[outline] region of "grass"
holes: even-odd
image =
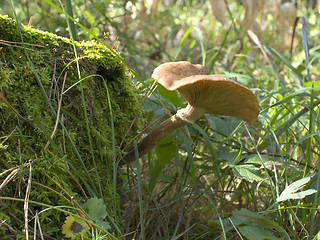
[[[114,176],[122,180],[121,187],[121,214],[123,225],[114,238],[147,239],[318,239],[320,232],[318,208],[319,200],[318,191],[320,182],[319,167],[320,136],[319,95],[319,28],[320,18],[316,11],[306,7],[300,2],[299,17],[295,31],[299,41],[294,47],[292,57],[289,50],[280,53],[271,46],[277,37],[271,18],[268,28],[264,31],[262,44],[250,43],[245,31],[238,23],[244,13],[244,9],[233,2],[228,5],[228,13],[232,15],[233,23],[222,27],[209,12],[203,13],[202,3],[190,1],[159,10],[155,16],[148,15],[148,26],[138,14],[131,22],[127,29],[122,29],[117,16],[125,13],[126,9],[119,6],[114,10],[108,9],[105,13],[98,8],[91,8],[84,2],[78,5],[72,4],[74,13],[85,27],[79,26],[77,30],[82,38],[88,37],[94,28],[103,23],[113,27],[121,42],[120,49],[127,65],[135,72],[134,80],[146,98],[145,107],[145,117],[149,123],[160,117],[166,118],[184,105],[177,93],[169,93],[159,86],[152,88],[153,94],[148,94],[153,82],[150,76],[154,67],[165,61],[186,60],[196,63],[203,63],[211,74],[223,74],[230,78],[235,76],[238,81],[251,88],[259,99],[260,105],[259,119],[252,127],[237,119],[206,115],[194,124],[187,126],[164,139],[153,151],[143,158],[143,164],[137,162],[118,171],[114,162]],[[95,18],[89,22],[81,8],[83,4]],[[153,52],[159,48],[162,59],[155,60],[150,58]],[[92,239],[108,239],[114,236],[102,237],[100,233],[91,232]],[[257,54],[251,57],[250,52],[254,48]],[[141,9],[141,4],[133,4],[137,9]],[[58,18],[57,12],[52,19]],[[109,103],[111,114],[113,107]],[[56,206],[46,206],[52,208],[59,208]],[[53,27],[45,26],[54,31]]]

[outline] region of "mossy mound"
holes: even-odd
[[[15,20],[0,15],[0,92],[2,96],[0,103],[0,145],[0,174],[9,169],[0,179],[0,185],[11,172],[14,176],[0,190],[0,196],[21,199],[25,199],[30,170],[29,161],[31,165],[31,188],[29,200],[55,206],[72,206],[68,200],[72,196],[77,202],[82,203],[88,198],[96,196],[103,199],[109,216],[107,220],[114,228],[110,230],[116,233],[115,227],[120,223],[114,208],[118,206],[113,189],[112,155],[113,151],[112,116],[114,120],[115,154],[121,153],[119,147],[122,140],[136,115],[141,115],[142,111],[139,94],[126,74],[126,68],[118,56],[101,43],[93,42],[75,42],[78,60],[76,58],[71,40],[20,25],[23,43]],[[24,226],[24,210],[22,201],[0,199],[0,222],[7,220],[0,227],[0,235],[15,239]],[[61,227],[67,214],[51,209],[41,212],[46,207],[30,202],[29,209],[30,226],[34,227],[31,221],[36,211],[40,212],[39,216],[43,233],[57,238],[61,237]],[[139,119],[135,123],[126,139],[131,139],[143,123]],[[109,93],[112,115],[109,107],[107,89]],[[58,112],[60,122],[55,126]],[[62,87],[65,78],[64,90],[68,90],[62,94]],[[58,111],[61,98],[61,107]],[[66,199],[59,195],[64,195]]]

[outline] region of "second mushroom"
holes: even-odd
[[[198,119],[205,113],[215,115],[232,116],[243,120],[251,124],[255,122],[258,116],[259,112],[258,100],[251,90],[244,86],[234,81],[221,76],[208,75],[204,66],[199,64],[194,64],[184,61],[172,62],[162,64],[155,69],[152,76],[156,81],[170,91],[177,90],[188,103],[186,107],[177,111],[175,115],[164,121],[146,136],[138,145],[139,156],[141,157],[147,153],[169,134],[185,125],[194,123]],[[135,160],[135,152],[133,148],[123,159],[126,163]]]

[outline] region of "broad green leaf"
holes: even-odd
[[[274,160],[270,157],[268,156],[264,156],[258,157],[260,156],[256,154],[252,154],[254,155],[251,155],[247,158],[246,163],[247,164],[253,164],[262,165],[262,161],[264,163],[271,161],[272,161]]]
[[[254,181],[261,181],[265,179],[261,177],[258,171],[260,169],[251,164],[235,165],[231,164],[230,165],[233,169],[235,173],[239,178],[243,178],[251,182]]]
[[[110,224],[109,223],[105,221],[100,220],[96,222],[96,224],[105,230],[107,230],[111,228]]]
[[[317,192],[315,189],[310,189],[305,191],[297,192],[305,186],[315,174],[311,174],[311,175],[305,177],[301,179],[290,184],[281,194],[277,199],[277,202],[280,202],[291,199],[301,199],[307,196]]]
[[[153,174],[154,179],[156,179],[157,178],[164,167],[164,166],[170,162],[175,155],[177,150],[177,149],[176,145],[171,142],[167,143],[157,145],[156,150],[157,159],[156,163],[154,167]],[[168,137],[173,137],[171,136],[170,136]],[[166,139],[167,138],[163,139],[166,140]]]
[[[239,226],[239,225],[244,226],[242,225],[251,226],[259,226],[261,230],[266,229],[275,229],[288,237],[288,235],[284,229],[275,222],[262,215],[258,213],[252,212],[250,210],[242,208],[242,209],[238,210],[234,210],[232,213],[231,219],[234,225]],[[254,238],[257,239],[259,238]]]
[[[106,205],[104,203],[102,199],[99,199],[96,197],[89,199],[84,205],[87,210],[88,214],[92,220],[97,221],[102,219],[102,218],[106,217],[107,213],[106,209]]]
[[[205,116],[208,120],[210,124],[210,128],[214,131],[225,136],[230,136],[235,130],[238,126],[241,120],[232,117],[224,119],[214,116],[207,114]],[[241,128],[236,131],[239,132],[243,130],[243,128]]]
[[[261,216],[258,213],[252,212],[250,210],[243,208],[239,209],[239,210],[237,209],[233,210],[231,217],[231,219],[234,225],[238,225],[245,224],[250,220],[254,218],[258,218]]]
[[[169,91],[163,87],[163,86],[159,84],[157,90],[158,88],[159,93],[162,97],[166,99],[174,105],[174,106],[179,107],[183,102],[182,98],[179,97],[177,91]]]
[[[157,178],[157,182],[167,183],[171,183],[169,182],[173,181],[173,177],[171,177],[171,176],[160,173],[158,177]]]
[[[261,166],[258,168],[261,169],[265,169],[263,168],[273,169],[275,165],[276,168],[281,167],[283,167],[283,165],[281,162],[277,161],[274,160],[274,158],[267,156],[260,156],[256,154],[252,154],[254,155],[249,156],[245,163],[248,164],[253,164]]]
[[[258,226],[252,226],[248,225],[250,226],[243,226],[238,228],[241,234],[247,238],[249,240],[266,240],[264,239],[273,240],[280,240],[284,238],[278,238],[273,235],[271,231],[262,228]]]
[[[176,146],[175,144],[171,143],[167,143],[165,144],[161,144],[156,147],[156,153],[158,161],[159,162],[161,162],[165,164],[169,163],[174,156],[175,156],[177,147]]]
[[[233,153],[230,152],[230,151],[223,149],[219,149],[217,152],[216,158],[221,160],[228,161],[231,165],[234,162],[237,157],[237,155]]]

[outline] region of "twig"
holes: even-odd
[[[45,240],[44,239],[40,223],[39,218],[38,211],[36,211],[35,220],[34,235],[34,239],[36,239],[36,228],[37,224],[39,227],[39,231],[41,239],[41,240]]]
[[[10,135],[7,135],[5,139],[0,143],[0,145],[5,143],[13,133],[17,130],[18,126],[17,126],[8,134]]]
[[[17,167],[9,169],[11,170],[14,169],[6,178],[1,184],[0,186],[0,190],[5,186],[19,173],[20,169]],[[8,171],[10,170],[6,170],[3,174],[2,172],[0,176],[7,172]]]
[[[54,128],[54,129],[51,135],[50,139],[54,139],[53,138],[56,132],[58,126],[59,120],[60,111],[61,107],[62,99],[63,94],[61,94],[58,105],[57,114],[56,122]],[[63,93],[65,82],[67,75],[67,71],[64,76],[62,88],[61,93]],[[46,150],[50,143],[50,141],[48,141],[45,146],[44,149],[45,150]]]
[[[18,113],[19,112],[15,110],[12,106],[6,99],[0,91],[0,98],[13,112],[21,119],[25,122],[31,125],[32,127],[32,125],[28,120]]]
[[[25,225],[24,225],[26,236],[26,240],[30,239],[28,237],[28,203],[30,194],[31,184],[32,172],[32,168],[31,159],[29,162],[29,177],[26,192],[24,206],[24,217]]]

